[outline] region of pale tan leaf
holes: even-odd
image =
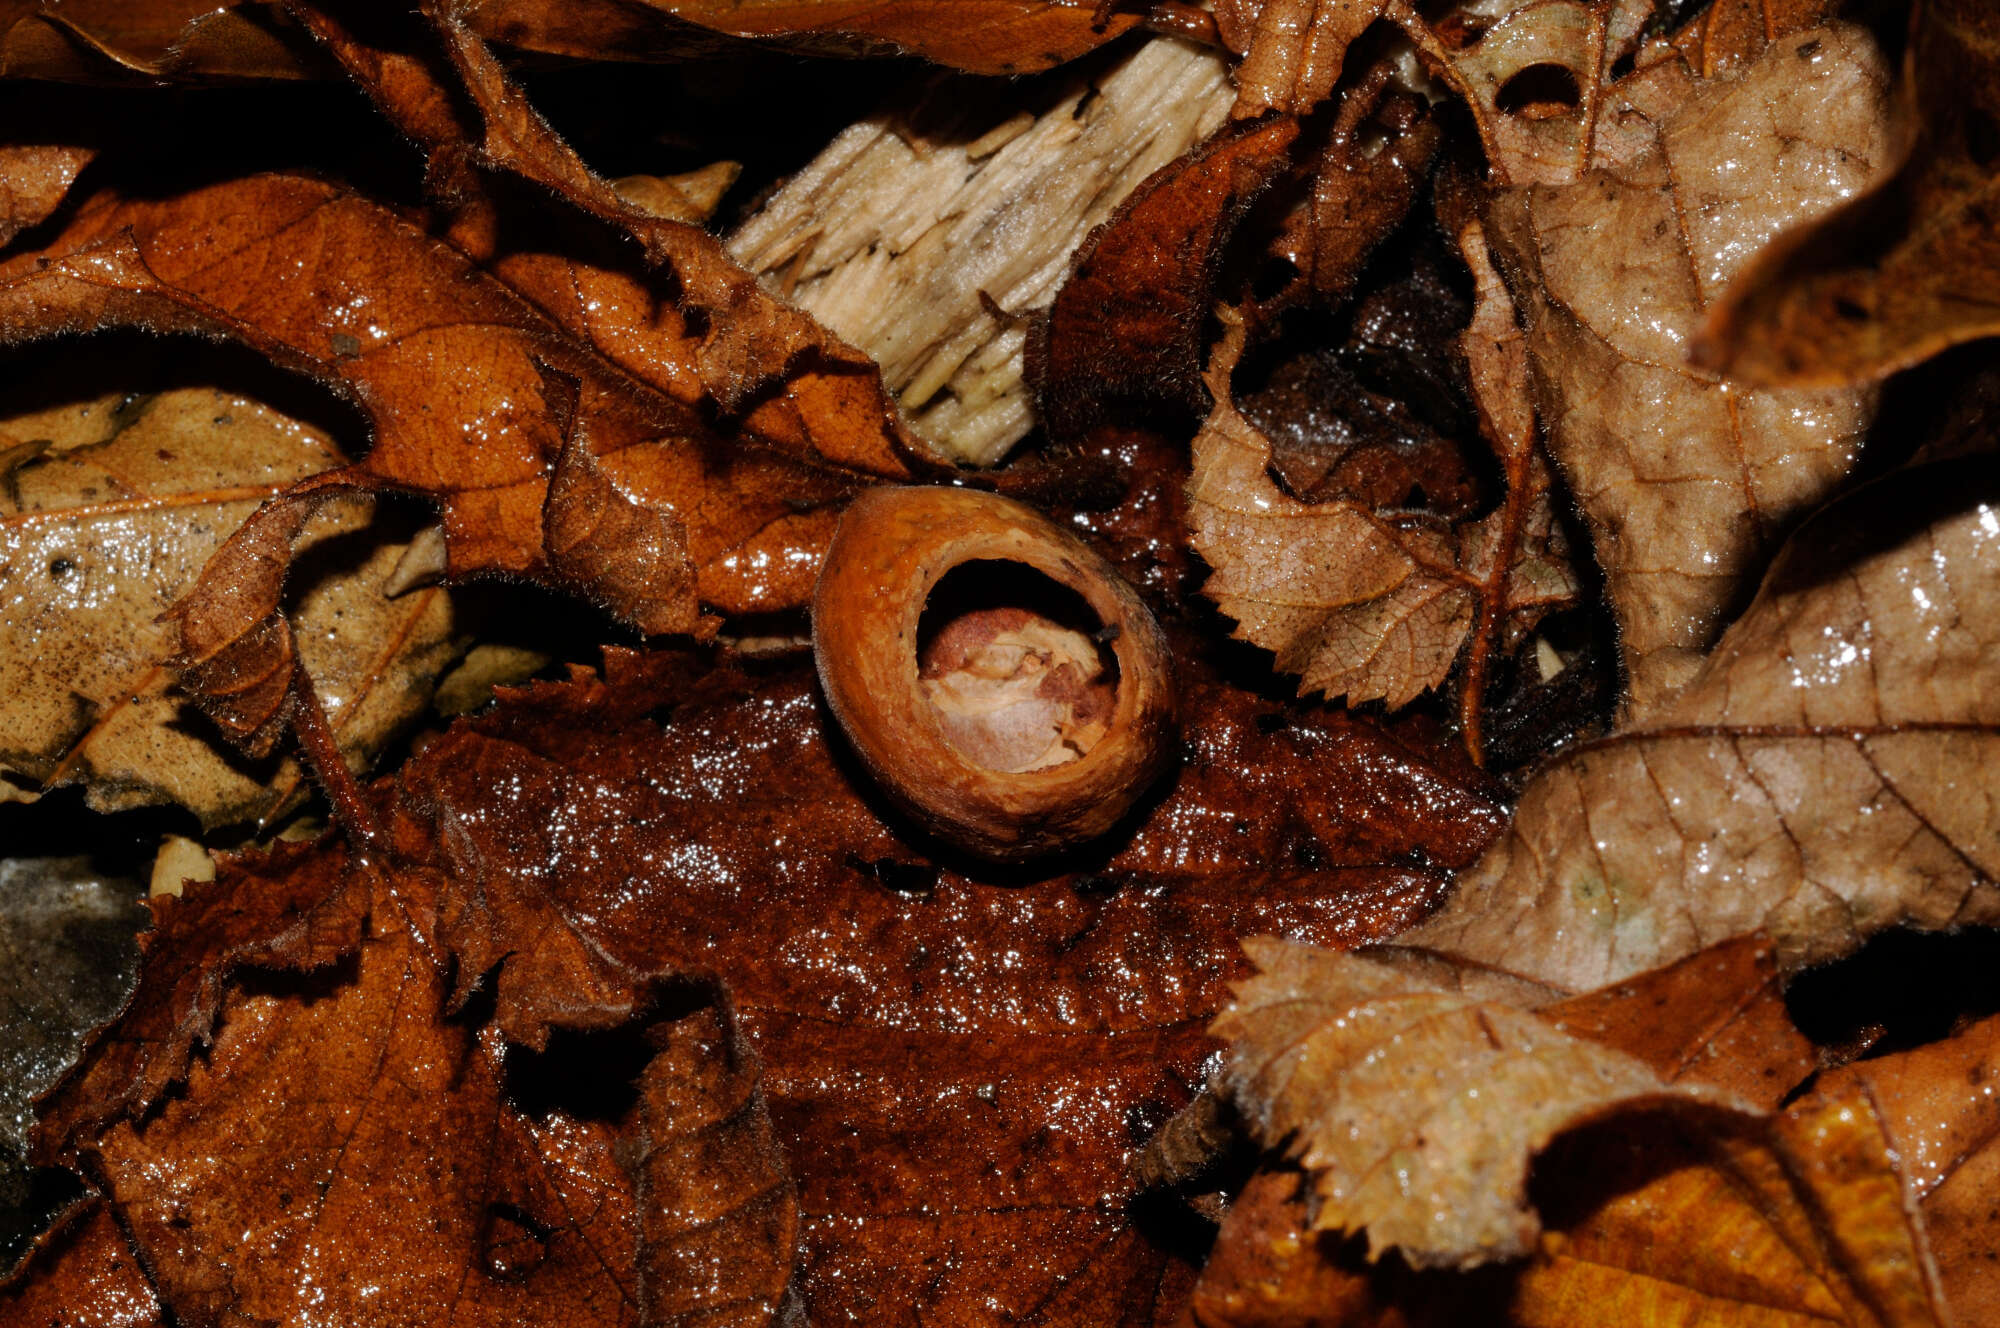
[[[1066,274],[1070,255],[1134,188],[1217,128],[1231,103],[1231,86],[1219,55],[1160,38],[1139,47],[1111,66],[1068,76],[1050,108],[1038,115],[1018,110],[1018,96],[989,107],[983,117],[964,81],[945,81],[909,113],[874,116],[847,128],[728,239],[729,253],[777,292],[877,359],[912,428],[952,460],[990,466],[1033,427],[1032,394],[1021,378],[1027,314],[1050,301]]]
[[[257,506],[288,483],[344,462],[325,434],[252,400],[211,388],[181,388],[134,400],[117,393],[0,420],[10,461],[0,461],[0,582],[8,628],[0,658],[0,764],[16,789],[81,782],[101,810],[173,800],[212,824],[268,816],[303,785],[292,760],[245,763],[173,689],[164,662],[175,644],[159,615],[189,587],[212,553]],[[456,652],[450,599],[441,588],[422,589],[392,601],[382,589],[403,548],[365,533],[371,506],[364,500],[331,505],[314,525],[295,610],[299,650],[316,679],[349,763],[361,769],[427,701],[431,683]]]
[[[1480,223],[1467,212],[1453,228],[1476,280],[1476,312],[1462,339],[1482,428],[1508,486],[1504,502],[1481,519],[1457,526],[1425,513],[1381,511],[1352,499],[1305,503],[1284,492],[1271,474],[1272,444],[1233,404],[1231,378],[1247,337],[1247,325],[1234,310],[1219,311],[1226,334],[1212,354],[1206,377],[1215,407],[1192,444],[1193,464],[1188,490],[1190,541],[1214,571],[1203,590],[1237,625],[1236,636],[1274,652],[1279,670],[1300,675],[1301,693],[1322,692],[1355,704],[1380,698],[1397,708],[1444,681],[1469,638],[1467,737],[1477,751],[1479,698],[1489,654],[1550,610],[1574,599],[1577,587],[1551,501],[1549,472],[1535,447],[1532,411],[1522,393],[1522,341],[1507,292],[1489,263]]]
[[[1825,498],[1849,471],[1874,405],[1867,392],[1764,393],[1740,390],[1687,364],[1689,344],[1710,304],[1747,259],[1779,230],[1826,211],[1867,184],[1890,157],[1885,121],[1886,70],[1870,39],[1858,28],[1832,25],[1776,43],[1748,65],[1698,83],[1671,59],[1617,84],[1603,112],[1591,170],[1569,182],[1501,189],[1490,204],[1494,242],[1524,307],[1537,402],[1556,458],[1591,524],[1619,628],[1633,719],[1657,709],[1692,674],[1744,583],[1792,521]]]
[[[1865,490],[1816,519],[1680,696],[1639,725],[1557,755],[1526,790],[1509,833],[1463,878],[1441,914],[1401,939],[1571,991],[1589,990],[1751,930],[1771,933],[1787,968],[1836,957],[1881,928],[2000,922],[2000,620],[2000,495],[1975,461],[1932,467]]]
[[[1423,518],[1397,527],[1366,506],[1346,499],[1308,505],[1283,492],[1269,473],[1271,442],[1239,413],[1231,397],[1230,378],[1244,346],[1245,324],[1225,309],[1225,338],[1212,355],[1207,377],[1217,405],[1193,442],[1193,468],[1188,487],[1190,542],[1214,570],[1203,590],[1237,625],[1235,635],[1274,652],[1279,670],[1300,675],[1302,693],[1318,691],[1356,703],[1382,698],[1399,707],[1443,681],[1473,623],[1476,605],[1472,588],[1458,570],[1454,538],[1437,522]]]
[[[1225,1078],[1240,1108],[1267,1144],[1283,1142],[1313,1176],[1315,1230],[1366,1231],[1371,1258],[1394,1246],[1417,1267],[1464,1267],[1530,1253],[1540,1226],[1525,1193],[1530,1161],[1557,1134],[1618,1109],[1681,1104],[1748,1113],[1748,1105],[1693,1078],[1669,1085],[1641,1060],[1604,1045],[1570,1036],[1524,1010],[1443,991],[1368,959],[1257,937],[1244,945],[1260,973],[1236,987],[1237,1001],[1211,1028],[1233,1044]]]

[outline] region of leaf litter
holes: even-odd
[[[354,404],[373,440],[328,437],[234,396],[265,442],[202,426],[225,398],[196,385],[70,420],[11,416],[6,498],[78,547],[6,563],[20,605],[49,566],[161,550],[97,617],[37,609],[89,668],[19,651],[8,764],[20,793],[76,781],[99,806],[164,797],[212,823],[275,815],[316,774],[337,826],[317,843],[242,847],[153,907],[131,996],[38,1104],[32,1152],[85,1187],[0,1291],[9,1316],[118,1322],[343,1321],[1274,1323],[1972,1323],[1991,1301],[1990,1019],[1920,1046],[1814,1045],[1785,994],[1796,975],[1892,930],[1994,922],[1991,479],[1963,410],[1925,464],[1895,472],[1871,381],[1983,326],[1886,309],[1881,350],[1816,361],[1808,391],[1709,368],[1749,309],[1883,199],[1977,196],[1950,163],[1971,121],[1933,110],[1899,174],[1885,62],[1826,5],[1719,2],[1670,28],[1635,4],[1068,7],[981,1],[977,19],[897,6],[631,7],[597,26],[527,3],[370,15],[340,4],[150,11],[147,24],[32,6],[8,18],[0,68],[54,78],[351,77],[417,152],[423,186],[269,160],[122,188],[121,128],[6,146],[0,324],[11,347],[113,327],[231,340]],[[799,617],[847,496],[995,460],[1028,435],[1004,467],[961,477],[1044,506],[1103,550],[1166,624],[1186,716],[1179,763],[1105,842],[1024,869],[981,866],[926,835],[871,786],[819,704]],[[733,251],[702,228],[743,170],[719,152],[599,174],[535,106],[531,52],[639,61],[720,48],[697,25],[798,50],[916,53],[977,75],[1049,69],[1149,25],[1056,79],[1089,89],[963,129],[864,118],[793,183],[738,209]],[[449,726],[422,716],[437,675],[468,641],[447,608],[476,576],[533,580],[598,606],[599,665],[486,641]],[[385,494],[431,502],[440,522],[307,590],[328,522],[380,530]],[[1965,17],[1946,5],[1916,29],[1906,87],[1984,86]],[[1114,73],[1162,60],[1217,94],[1148,141]],[[116,504],[238,491],[117,545],[80,535],[116,466]],[[872,331],[812,293],[849,273],[888,291]],[[313,625],[320,593],[371,662],[357,693]],[[1183,1109],[1193,1154],[1162,1170],[1148,1149]],[[993,289],[956,224],[1019,281]],[[1098,138],[1113,185],[1076,165]]]

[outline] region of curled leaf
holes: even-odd
[[[1576,592],[1522,386],[1523,343],[1507,293],[1487,257],[1483,235],[1471,217],[1462,217],[1459,238],[1473,270],[1479,299],[1463,340],[1483,432],[1503,467],[1507,494],[1494,511],[1456,526],[1430,513],[1392,510],[1344,496],[1307,503],[1282,491],[1271,474],[1272,444],[1234,405],[1230,380],[1248,334],[1238,315],[1224,310],[1225,336],[1209,365],[1209,387],[1218,404],[1193,444],[1194,466],[1189,486],[1191,542],[1215,571],[1203,589],[1237,625],[1237,636],[1274,651],[1279,669],[1300,675],[1302,692],[1322,691],[1354,704],[1380,698],[1397,708],[1442,683],[1471,640],[1466,703],[1474,715],[1468,738],[1477,751],[1481,684],[1488,655]]]
[[[1878,379],[1960,342],[2000,332],[2000,249],[1993,226],[1995,129],[2000,123],[2000,32],[1990,7],[1973,0],[1935,0],[1920,6],[1906,63],[1920,125],[1902,167],[1863,198],[1779,241],[1746,270],[1711,313],[1695,353],[1702,364],[1754,385],[1800,387],[1827,386]]]
[[[1299,128],[1288,116],[1228,125],[1143,181],[1076,250],[1063,283],[1034,333],[1031,357],[1041,417],[1055,436],[1078,437],[1119,403],[1166,403],[1199,410],[1207,403],[1199,380],[1203,338],[1225,245],[1248,205],[1284,170]]]
[[[232,531],[285,485],[347,461],[323,432],[238,394],[209,388],[176,388],[158,393],[96,397],[0,421],[0,434],[25,437],[0,464],[0,588],[11,602],[9,650],[0,653],[0,764],[30,788],[83,783],[94,806],[107,809],[174,800],[212,825],[270,816],[298,790],[304,776],[292,761],[245,767],[171,689],[175,629],[157,619],[186,592]],[[349,763],[362,769],[427,702],[429,689],[459,648],[450,598],[438,587],[391,598],[386,585],[406,546],[364,533],[372,504],[350,498],[334,502],[297,530],[306,571],[295,608],[297,654],[320,682],[334,732]],[[232,712],[250,732],[285,707],[289,677],[279,676],[276,694],[239,694]],[[288,539],[267,567],[275,572],[291,555]]]
[[[1669,60],[1619,83],[1589,170],[1568,181],[1510,188],[1495,196],[1488,215],[1496,251],[1522,301],[1536,401],[1555,457],[1591,524],[1619,630],[1633,716],[1660,706],[1691,673],[1751,574],[1789,524],[1828,494],[1850,468],[1873,406],[1869,395],[1854,391],[1775,394],[1747,391],[1687,365],[1688,345],[1705,311],[1754,250],[1782,228],[1829,208],[1864,185],[1886,157],[1885,72],[1870,40],[1858,28],[1834,27],[1785,39],[1739,70],[1697,84]]]
[[[377,434],[365,458],[277,497],[235,533],[178,611],[197,692],[256,751],[274,739],[291,675],[291,640],[278,601],[293,536],[328,494],[342,488],[411,491],[439,502],[450,576],[492,571],[554,579],[544,527],[552,465],[579,429],[604,473],[631,502],[671,513],[686,527],[685,548],[653,547],[657,570],[641,569],[634,545],[620,574],[680,588],[675,597],[644,605],[607,594],[620,612],[688,631],[702,601],[739,610],[799,605],[810,590],[814,554],[831,534],[832,508],[854,485],[902,466],[884,445],[834,443],[840,461],[821,456],[788,397],[750,415],[751,436],[727,443],[699,414],[693,335],[684,317],[630,277],[547,256],[526,255],[503,270],[555,310],[561,321],[390,211],[331,185],[289,176],[257,176],[162,200],[92,199],[49,247],[0,267],[0,310],[15,341],[112,324],[230,336],[312,376],[363,406]],[[828,409],[840,404],[836,374],[829,393],[812,387],[810,399]],[[477,375],[445,369],[477,363]]]
[[[1556,1135],[1610,1112],[1679,1104],[1725,1110],[1747,1109],[1729,1095],[1693,1081],[1668,1086],[1645,1063],[1598,1043],[1573,1038],[1523,1010],[1446,993],[1360,958],[1257,938],[1244,944],[1260,973],[1236,988],[1237,1001],[1211,1028],[1233,1044],[1226,1082],[1263,1140],[1284,1142],[1313,1177],[1314,1229],[1367,1233],[1371,1258],[1394,1246],[1415,1267],[1463,1267],[1528,1253],[1540,1228],[1526,1194],[1530,1159]]]
[[[1991,771],[2000,768],[2000,696],[1994,686],[2000,641],[2000,511],[1990,485],[1963,464],[1918,472],[1857,495],[1816,520],[1680,695],[1641,723],[1557,755],[1525,791],[1509,833],[1460,884],[1451,902],[1406,940],[1568,991],[1587,991],[1739,934],[1768,931],[1788,969],[1835,957],[1886,926],[1947,927],[2000,920],[1999,799],[1992,796]]]

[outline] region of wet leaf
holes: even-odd
[[[1837,385],[1881,378],[1957,343],[2000,331],[2000,249],[1994,240],[1995,153],[2000,150],[2000,30],[1989,7],[1972,0],[1945,0],[1920,6],[1906,66],[1920,127],[1899,171],[1864,197],[1782,239],[1758,257],[1709,314],[1696,357],[1709,367],[1754,385],[1802,387]]]
[[[528,1038],[581,995],[603,1010],[629,1000],[630,974],[662,968],[717,974],[764,1061],[772,1106],[806,1212],[805,1298],[814,1318],[879,1317],[888,1303],[949,1321],[984,1303],[1054,1322],[1104,1322],[1153,1304],[1159,1257],[1131,1226],[1125,1168],[1156,1121],[1186,1100],[1208,1047],[1200,1028],[1236,967],[1234,935],[1269,926],[1343,945],[1402,925],[1427,896],[1427,872],[1379,867],[1419,843],[1439,862],[1477,850],[1489,812],[1479,797],[1368,725],[1291,715],[1206,683],[1193,700],[1189,764],[1125,846],[1105,860],[1001,888],[969,877],[851,785],[845,755],[826,746],[808,681],[794,665],[761,680],[721,673],[689,687],[682,667],[614,658],[608,678],[537,689],[488,720],[462,726],[404,770],[397,844],[482,887],[439,931],[468,974],[499,961],[496,1020],[510,1037]],[[1306,768],[1320,772],[1312,798],[1295,794]],[[711,797],[728,788],[732,813],[715,817]]]
[[[1545,1229],[1523,1263],[1463,1273],[1410,1271],[1402,1261],[1363,1262],[1358,1247],[1325,1231],[1324,1177],[1308,1154],[1305,1177],[1277,1169],[1254,1179],[1228,1218],[1188,1313],[1196,1324],[1350,1325],[1460,1322],[1476,1308],[1482,1322],[1558,1327],[1599,1323],[1737,1325],[1804,1322],[1868,1325],[1949,1323],[1917,1202],[1922,1193],[1897,1136],[1913,1117],[1902,1104],[1833,1078],[1773,1117],[1622,1109],[1555,1138],[1537,1166],[1533,1194]],[[1748,1082],[1751,1064],[1804,1072],[1801,1058],[1772,1044],[1766,1009],[1771,972],[1755,946],[1740,943],[1543,1010],[1542,1017],[1577,1031],[1584,1015],[1607,1057],[1628,1049],[1692,1071]],[[1286,975],[1319,974],[1299,985],[1307,1005],[1258,1008],[1259,977],[1229,1017],[1252,1031],[1244,1057],[1287,1022],[1314,1029],[1286,1055],[1298,1070],[1280,1083],[1279,1107],[1331,1089],[1309,1048],[1369,1035],[1369,1020],[1385,1009],[1433,1004],[1432,1016],[1410,1026],[1429,1045],[1469,1008],[1485,1014],[1457,1053],[1440,1055],[1456,1076],[1458,1056],[1489,1057],[1514,1030],[1531,1035],[1534,1019],[1498,1000],[1478,1007],[1359,957],[1319,955],[1287,948],[1272,957]],[[1430,1145],[1442,1130],[1468,1120],[1505,1135],[1546,1100],[1513,1101],[1490,1080],[1462,1085],[1451,1110],[1411,1119],[1404,1096],[1358,1094],[1318,1105],[1343,1112],[1333,1147],[1349,1138],[1345,1122],[1386,1110]],[[1697,1008],[1741,1010],[1698,1033],[1699,1018],[1665,1034],[1647,1016],[1685,997],[1692,983],[1709,986]],[[1413,1055],[1408,1033],[1356,1066],[1345,1087],[1365,1089],[1376,1062],[1395,1064]],[[1961,1071],[1991,1050],[1980,1045],[1951,1059]]]
[[[1696,83],[1670,57],[1613,87],[1589,170],[1567,181],[1507,188],[1490,205],[1494,246],[1524,307],[1536,400],[1555,457],[1591,525],[1620,635],[1632,717],[1643,717],[1663,705],[1689,676],[1775,540],[1847,475],[1871,413],[1871,397],[1852,390],[1776,395],[1742,390],[1685,364],[1690,341],[1706,309],[1756,248],[1786,226],[1826,210],[1864,185],[1886,161],[1885,72],[1870,40],[1856,28],[1836,27],[1788,38],[1738,70]]]
[[[865,4],[850,0],[786,0],[749,7],[708,0],[649,0],[627,5],[610,0],[481,0],[463,7],[483,37],[523,50],[583,59],[676,60],[714,49],[723,39],[700,31],[781,40],[794,47],[840,55],[910,53],[974,73],[1013,74],[1038,71],[1080,56],[1130,30],[1146,16],[1138,12],[1100,13],[1097,7],[1048,0],[953,0],[948,12],[927,3]],[[331,72],[295,19],[298,9],[266,0],[94,0],[19,0],[0,13],[0,76],[84,81],[189,82],[326,77]]]
[[[753,6],[724,0],[645,0],[646,4],[682,20],[738,36],[788,38],[806,48],[841,53],[910,53],[968,72],[999,75],[1023,74],[1049,68],[1084,54],[1131,29],[1144,14],[1052,0],[955,0],[943,11],[931,0],[766,0]]]
[[[1239,118],[1253,117],[1272,110],[1304,116],[1328,97],[1337,81],[1349,46],[1388,8],[1384,0],[1226,0],[1216,8],[1217,28],[1225,43],[1244,57],[1236,72],[1239,95],[1233,114]]]
[[[102,1186],[175,1320],[432,1317],[442,1305],[453,1322],[513,1323],[555,1312],[585,1323],[775,1321],[790,1277],[797,1214],[757,1088],[757,1066],[712,998],[653,987],[627,1049],[588,1048],[582,1063],[542,1065],[472,1011],[448,1009],[444,958],[427,937],[441,902],[434,872],[378,872],[329,842],[227,867],[221,880],[157,902],[139,987],[112,1037],[99,1040],[44,1107],[44,1151],[83,1163]],[[620,1055],[633,1083],[588,1057]]]
[[[79,1201],[50,1228],[11,1279],[0,1283],[0,1309],[12,1322],[44,1328],[167,1328],[159,1303],[110,1207],[98,1198]]]
[[[1040,90],[1038,114],[1022,110],[1023,90],[1010,86],[1002,98],[958,78],[936,82],[912,106],[849,126],[732,233],[728,250],[769,287],[875,358],[914,430],[954,462],[991,466],[1038,422],[1021,372],[1031,317],[1051,301],[1071,264],[1103,262],[1103,231],[1155,198],[1178,210],[1198,199],[1259,152],[1276,154],[1271,132],[1243,149],[1190,149],[1221,122],[1231,97],[1226,69],[1217,54],[1161,38],[1137,47],[1114,62],[1069,74]],[[1158,247],[1146,245],[1147,272],[1116,272],[1149,299],[1172,301],[1176,311],[1153,315],[1163,322],[1198,320],[1207,312],[1202,287],[1167,278]],[[1190,369],[1196,328],[1182,330]],[[1208,161],[1199,183],[1186,178],[1196,160]],[[1191,267],[1213,256],[1187,252]]]
[[[1200,384],[1201,342],[1212,307],[1217,273],[1234,227],[1255,197],[1284,169],[1299,128],[1293,118],[1232,123],[1145,180],[1076,251],[1067,274],[1034,338],[1032,360],[1041,417],[1056,437],[1078,437],[1119,403],[1164,403],[1199,411],[1207,403]]]
[[[1443,683],[1470,639],[1467,693],[1476,716],[1486,658],[1543,615],[1577,593],[1549,498],[1547,471],[1535,447],[1534,415],[1522,393],[1524,352],[1511,301],[1492,268],[1478,223],[1466,216],[1460,238],[1475,275],[1479,301],[1463,340],[1484,435],[1499,459],[1508,485],[1505,499],[1483,519],[1459,523],[1346,495],[1305,502],[1281,491],[1271,474],[1272,444],[1235,407],[1230,380],[1248,334],[1240,315],[1224,310],[1225,338],[1209,364],[1209,387],[1218,405],[1193,444],[1194,470],[1189,489],[1191,543],[1215,571],[1203,590],[1237,624],[1236,635],[1275,652],[1278,669],[1300,675],[1300,691],[1346,697],[1350,705],[1380,698],[1396,709]],[[1479,732],[1475,718],[1467,738],[1476,752]]]
[[[352,396],[368,413],[377,435],[365,458],[294,486],[260,508],[228,541],[175,612],[187,665],[182,678],[228,732],[254,752],[268,750],[289,712],[297,637],[278,610],[292,543],[325,501],[356,489],[413,492],[439,501],[451,576],[503,571],[576,587],[647,631],[693,630],[701,601],[740,611],[801,604],[842,494],[901,465],[883,443],[819,454],[787,398],[774,400],[744,422],[751,435],[726,442],[699,415],[693,334],[684,317],[632,277],[556,257],[524,255],[504,270],[558,310],[555,318],[390,211],[331,185],[295,177],[259,176],[160,201],[95,197],[49,248],[0,267],[0,299],[14,340],[118,323],[232,336]],[[613,568],[587,528],[605,520],[641,520],[657,523],[648,558],[628,546]],[[562,492],[593,496],[581,529],[570,529]],[[479,374],[437,376],[445,364],[479,364]],[[608,477],[613,501],[587,479],[592,468]],[[837,374],[816,401],[839,402]],[[271,263],[276,252],[306,256],[306,262]]]
[[[10,604],[7,648],[0,652],[0,764],[24,792],[71,783],[85,784],[93,806],[107,810],[167,800],[187,807],[211,825],[269,818],[301,791],[303,775],[294,760],[245,763],[172,687],[173,632],[158,617],[192,587],[206,562],[257,507],[292,482],[347,463],[326,433],[234,392],[192,386],[139,395],[117,393],[41,408],[0,421],[0,593]],[[391,599],[386,585],[408,546],[366,532],[372,507],[364,498],[330,506],[304,535],[293,616],[300,657],[314,676],[349,765],[362,770],[426,706],[436,678],[461,649],[449,595],[431,586]]]
[[[20,232],[46,219],[67,195],[78,174],[96,153],[88,147],[38,144],[0,147],[0,247],[10,243]]]
[[[1670,1086],[1643,1062],[1598,1043],[1567,1036],[1542,1019],[1507,1004],[1455,995],[1364,959],[1255,938],[1244,943],[1259,975],[1236,986],[1236,1001],[1212,1028],[1233,1044],[1225,1082],[1259,1138],[1271,1146],[1283,1143],[1313,1177],[1313,1229],[1367,1234],[1371,1259],[1394,1246],[1414,1267],[1465,1267],[1528,1253],[1540,1228],[1526,1196],[1529,1161],[1558,1134],[1619,1109],[1694,1107],[1741,1112],[1747,1105],[1694,1079]]]
[[[1996,499],[1976,463],[1958,463],[1875,485],[1808,525],[1754,602],[1679,696],[1646,721],[1557,754],[1524,792],[1510,830],[1437,916],[1404,939],[1568,991],[1587,991],[1751,930],[1771,933],[1787,969],[1835,957],[1886,926],[1947,927],[2000,919],[1993,848],[2000,805],[1984,791],[2000,754],[1993,658],[2000,632]]]

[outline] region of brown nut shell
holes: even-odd
[[[845,510],[823,565],[815,592],[811,627],[818,673],[832,712],[866,767],[896,803],[944,840],[987,858],[1018,861],[1083,843],[1110,830],[1172,760],[1177,741],[1177,701],[1170,654],[1161,628],[1134,592],[1099,554],[1031,508],[993,494],[951,487],[904,487],[864,490]],[[975,561],[1022,564],[1079,596],[1106,630],[1098,635],[1117,662],[1116,691],[1104,736],[1080,756],[1061,764],[1016,773],[987,768],[968,759],[947,738],[938,713],[919,685],[919,625],[937,583],[954,569]]]

